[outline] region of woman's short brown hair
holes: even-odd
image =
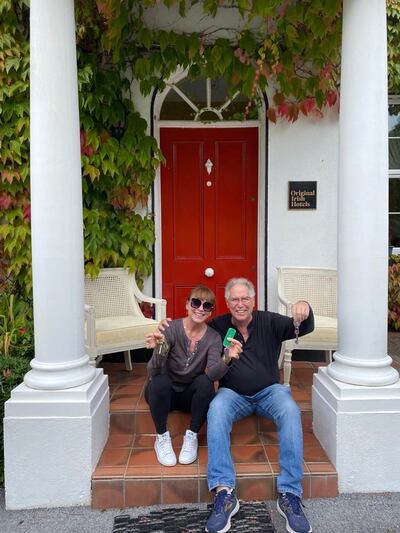
[[[191,291],[188,298],[188,302],[192,297],[201,299],[199,300],[207,301],[215,305],[216,298],[214,292],[210,289],[207,287],[203,285],[199,285],[195,287],[191,290]]]

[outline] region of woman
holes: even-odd
[[[171,321],[169,327],[163,333],[159,331],[146,336],[146,347],[155,349],[147,366],[149,378],[145,394],[157,432],[154,448],[159,462],[165,466],[175,466],[176,459],[167,425],[169,411],[178,410],[192,413],[190,425],[186,432],[179,458],[180,464],[190,464],[196,460],[198,447],[197,434],[205,420],[209,405],[214,395],[214,381],[219,379],[229,370],[222,357],[222,345],[220,335],[205,324],[215,306],[215,294],[205,286],[199,285],[192,290],[186,302],[187,317]],[[229,351],[230,357],[236,358],[241,350],[241,343],[233,339]]]

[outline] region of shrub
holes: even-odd
[[[0,281],[1,290],[0,295],[0,419],[4,418],[4,404],[9,398],[14,387],[21,383],[25,374],[30,368],[30,360],[33,355],[33,333],[32,306],[30,301],[22,299],[12,281],[6,279]],[[3,424],[0,424],[0,484],[4,479],[4,473]]]
[[[396,331],[400,330],[400,257],[396,255],[392,255],[390,258],[388,286],[388,324],[390,328]]]

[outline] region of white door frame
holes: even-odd
[[[240,128],[257,127],[259,132],[258,139],[258,182],[257,245],[257,309],[265,309],[265,283],[267,266],[265,260],[265,237],[266,209],[265,205],[266,191],[266,152],[267,148],[266,137],[266,112],[264,98],[260,95],[262,104],[259,110],[259,119],[243,121],[221,121],[210,123],[204,123],[192,121],[159,120],[160,111],[165,98],[170,89],[169,85],[161,93],[157,93],[154,100],[153,115],[153,134],[160,146],[160,134],[162,128],[231,128]],[[157,170],[153,188],[154,194],[153,205],[154,209],[155,235],[154,257],[155,295],[160,298],[162,294],[162,264],[161,187],[161,170],[160,166]],[[188,71],[180,71],[173,75],[167,83],[176,83],[186,77]]]

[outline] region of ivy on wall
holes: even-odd
[[[0,177],[0,270],[10,271],[14,277],[18,278],[29,292],[31,284],[30,219],[29,170],[29,54],[28,9],[24,1],[14,2],[1,0],[0,5]]]
[[[304,0],[300,2],[292,0],[193,0],[189,2],[173,0],[164,0],[164,5],[174,10],[184,19],[196,4],[201,4],[204,13],[211,19],[228,10],[235,10],[241,22],[240,29],[225,27],[224,31],[229,37],[214,36],[215,30],[185,33],[151,28],[146,25],[146,10],[162,3],[156,0],[134,1],[98,0],[97,4],[107,23],[107,29],[103,38],[104,47],[111,52],[115,62],[124,62],[131,67],[134,77],[139,80],[142,93],[149,94],[154,87],[163,89],[168,78],[179,66],[188,69],[188,75],[193,78],[200,76],[212,78],[223,76],[232,96],[237,90],[249,98],[247,114],[254,103],[258,87],[262,92],[268,85],[275,94],[268,110],[268,118],[275,122],[278,116],[294,122],[300,113],[321,115],[325,105],[332,106],[336,103],[339,78],[341,27],[341,0]]]
[[[388,37],[388,78],[389,94],[396,94],[400,95],[400,0],[387,0],[387,17],[388,23],[387,27]]]
[[[166,79],[179,68],[187,68],[191,78],[224,76],[230,94],[239,91],[250,99],[242,119],[248,118],[257,103],[257,90],[269,88],[273,95],[267,114],[270,121],[285,120],[293,122],[301,115],[321,116],[327,107],[336,105],[338,97],[341,27],[341,0],[202,0],[75,0],[81,132],[81,145],[86,272],[95,275],[102,266],[125,266],[136,271],[141,280],[151,272],[154,235],[153,219],[146,206],[156,170],[163,159],[155,139],[147,134],[147,123],[135,110],[130,92],[134,80],[138,82],[142,94],[147,95],[154,89],[164,89]],[[29,294],[31,286],[29,171],[29,9],[27,0],[0,0],[0,267],[11,274]],[[241,19],[241,29],[226,28],[226,35],[216,35],[212,29],[187,34],[146,26],[146,11],[161,4],[185,18],[198,3],[211,20],[227,10],[236,10]],[[388,0],[389,85],[392,92],[400,92],[400,0]]]
[[[88,273],[94,276],[102,266],[123,266],[136,271],[139,280],[149,275],[152,267],[152,245],[154,241],[153,217],[146,211],[147,202],[156,169],[163,158],[154,138],[147,134],[147,123],[134,109],[130,92],[132,81],[125,64],[112,62],[110,55],[102,48],[102,38],[105,28],[105,22],[94,2],[77,2],[76,13],[77,25],[78,75],[80,102],[81,139],[81,156],[83,181],[85,249],[85,266]]]

